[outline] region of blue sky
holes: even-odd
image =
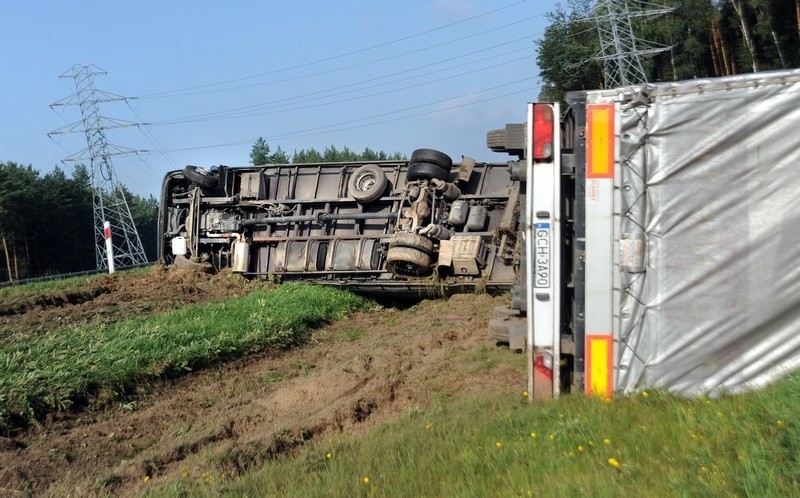
[[[274,150],[278,145],[289,153],[304,148],[349,147],[360,152],[364,147],[409,155],[415,148],[437,148],[460,160],[461,154],[488,161],[507,160],[485,148],[485,132],[509,122],[524,122],[526,101],[536,100],[540,86],[536,64],[536,43],[547,24],[546,13],[556,9],[556,1],[514,0],[371,0],[264,2],[157,1],[95,2],[76,0],[68,2],[3,2],[0,8],[0,59],[4,65],[0,96],[3,124],[0,136],[0,160],[27,164],[44,173],[59,165],[69,173],[73,166],[60,161],[87,147],[82,133],[47,136],[80,120],[78,106],[49,107],[76,92],[73,78],[59,78],[76,64],[93,64],[107,73],[95,76],[95,88],[134,100],[100,104],[103,117],[151,125],[107,130],[109,144],[149,152],[112,158],[121,182],[139,195],[157,195],[164,173],[187,165],[246,165],[254,139],[263,136]]]

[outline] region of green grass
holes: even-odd
[[[186,462],[198,470],[149,489],[149,496],[524,496],[799,496],[800,487],[800,376],[794,376],[764,391],[746,395],[716,399],[681,399],[662,393],[617,398],[609,403],[579,395],[566,396],[556,401],[530,404],[519,397],[473,399],[410,412],[357,438],[338,436],[305,448],[297,457],[278,459],[239,477],[224,476],[212,455],[204,461]]]
[[[342,331],[341,334],[346,340],[351,341],[356,341],[362,338],[367,332],[364,328],[349,328]]]
[[[160,315],[125,320],[107,325],[90,325],[60,329],[46,335],[20,339],[0,346],[0,427],[27,424],[51,412],[69,409],[101,391],[115,395],[126,392],[139,383],[166,375],[172,375],[231,357],[267,347],[285,347],[301,343],[310,327],[342,316],[365,305],[365,300],[349,293],[330,288],[288,284],[272,290],[260,290],[238,299],[194,305]]]

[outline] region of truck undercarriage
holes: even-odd
[[[344,286],[358,292],[399,297],[461,292],[478,289],[494,292],[510,290],[519,276],[520,242],[518,237],[520,182],[509,173],[509,164],[478,163],[467,157],[454,166],[448,155],[429,149],[417,149],[408,161],[264,165],[248,167],[221,166],[209,169],[191,166],[167,174],[163,182],[159,227],[159,259],[163,263],[213,272],[228,268],[249,277],[278,281],[298,279],[321,284]]]

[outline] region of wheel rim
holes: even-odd
[[[377,180],[374,174],[370,172],[366,172],[361,174],[356,180],[355,185],[358,190],[362,192],[366,192],[372,189],[376,184]]]
[[[404,261],[398,261],[394,263],[394,268],[396,272],[411,276],[417,276],[421,274],[422,270],[420,266],[412,262]]]

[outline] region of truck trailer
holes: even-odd
[[[505,126],[507,144],[498,139],[494,148],[518,155],[525,164],[522,236],[528,267],[521,282],[526,297],[514,316],[525,321],[530,389],[536,398],[556,396],[564,391],[581,391],[605,397],[645,389],[660,389],[687,396],[714,395],[757,389],[800,367],[800,206],[796,189],[800,181],[800,71],[792,70],[568,93],[563,114],[558,104],[529,103],[526,124]]]

